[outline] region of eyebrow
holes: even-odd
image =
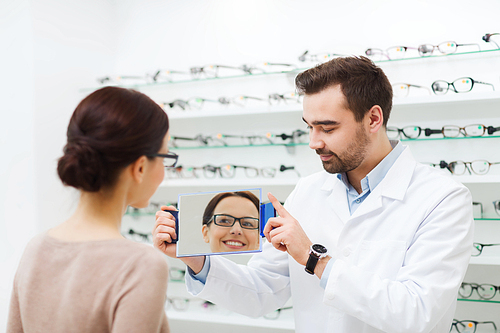
[[[340,123],[336,121],[330,120],[317,121],[313,121],[312,124],[309,124],[302,116],[302,120],[307,124],[310,125],[316,125],[314,126],[323,125],[339,125]]]

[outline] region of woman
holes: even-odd
[[[168,276],[168,267],[162,255],[154,248],[125,239],[120,233],[121,219],[128,205],[138,208],[146,207],[164,177],[164,165],[175,165],[177,155],[168,152],[168,134],[169,122],[166,114],[155,102],[143,94],[136,91],[113,87],[106,87],[92,93],[77,106],[69,123],[64,154],[59,160],[57,170],[62,183],[80,190],[80,199],[75,212],[68,220],[32,239],[26,248],[15,277],[8,322],[7,332],[170,332],[164,309]]]
[[[248,191],[239,191],[237,192],[226,192],[215,195],[208,204],[203,215],[203,221],[202,232],[204,241],[210,244],[211,252],[219,252],[250,251],[259,249],[259,211],[260,199]]]

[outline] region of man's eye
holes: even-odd
[[[324,133],[330,133],[334,131],[336,129],[326,129],[324,128],[322,129]]]

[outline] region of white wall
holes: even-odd
[[[485,32],[500,32],[498,17],[500,2],[493,0],[466,1],[462,0],[425,1],[379,0],[334,1],[316,0],[256,0],[252,1],[216,0],[163,0],[82,1],[72,0],[0,0],[0,66],[2,74],[0,78],[0,157],[0,289],[0,329],[4,327],[12,278],[24,245],[35,233],[46,229],[64,220],[72,210],[76,197],[73,192],[63,189],[55,173],[56,160],[60,156],[68,120],[77,103],[85,94],[79,88],[95,86],[95,77],[111,74],[139,74],[159,68],[186,69],[191,66],[218,63],[239,65],[256,61],[296,62],[296,57],[307,49],[312,53],[325,51],[360,55],[367,47],[387,47],[398,44],[415,45],[426,42],[435,44],[452,38],[460,42],[479,42]]]

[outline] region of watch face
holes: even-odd
[[[313,246],[312,244],[312,249],[316,252],[322,254],[327,253],[327,249],[323,246],[319,244],[314,244]]]

